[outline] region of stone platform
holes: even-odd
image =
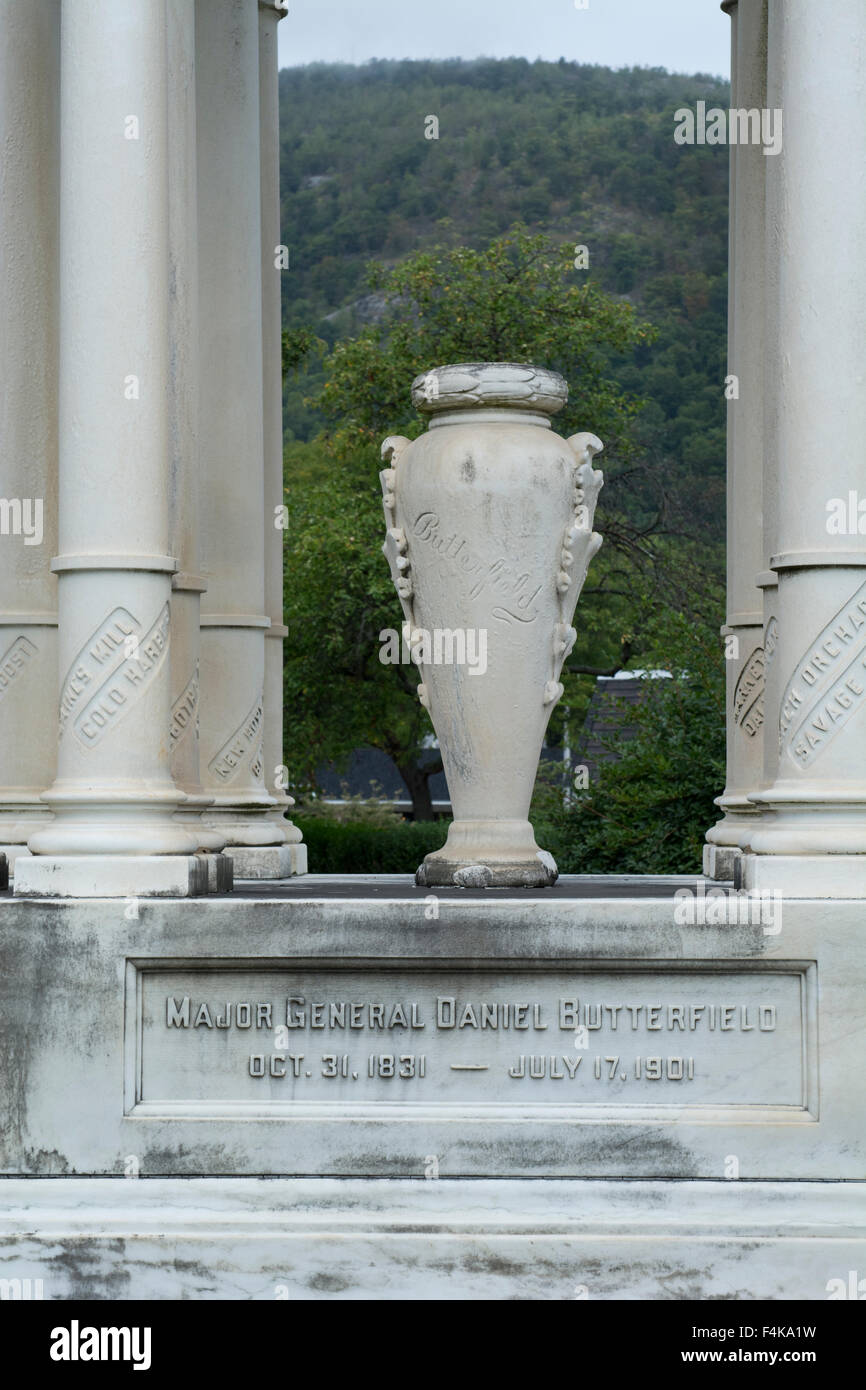
[[[866,1267],[866,1009],[866,953],[862,902],[799,899],[758,903],[727,888],[710,898],[697,878],[564,878],[550,891],[421,890],[405,877],[309,878],[278,884],[239,882],[232,896],[177,900],[58,902],[0,896],[3,1277],[45,1279],[48,1297],[825,1298],[827,1281]]]
[[[1,1186],[0,1279],[41,1280],[45,1299],[483,1301],[488,1300],[827,1300],[831,1288],[848,1287],[850,1270],[863,1271],[866,1229],[862,1184],[566,1181],[562,1180],[154,1179],[63,1179],[50,1182],[10,1180]]]

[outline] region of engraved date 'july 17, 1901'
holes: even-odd
[[[378,1002],[367,999],[315,1001],[301,995],[265,1002],[226,1000],[210,1003],[185,994],[165,996],[165,1027],[168,1032],[245,1035],[251,1045],[236,1056],[251,1078],[296,1081],[322,1078],[335,1081],[417,1081],[444,1068],[446,1073],[493,1073],[517,1081],[548,1080],[570,1082],[689,1082],[696,1078],[695,1049],[681,1044],[723,1034],[762,1036],[777,1030],[777,1005],[772,1003],[692,999],[685,1002],[588,1002],[576,997],[549,998],[544,1001],[468,1000],[443,993],[424,1000]],[[360,1048],[324,1052],[314,1044],[326,1041],[348,1041],[353,1033]],[[426,1029],[426,1050],[399,1049],[400,1042],[424,1041]],[[513,1034],[516,1047],[503,1046],[505,1034]],[[451,1044],[446,1053],[441,1050],[446,1035]],[[616,1048],[616,1041],[628,1042],[627,1048]]]

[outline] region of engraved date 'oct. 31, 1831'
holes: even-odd
[[[379,999],[372,997],[371,981],[339,981],[320,971],[290,982],[291,992],[263,989],[244,998],[217,990],[211,978],[207,996],[192,989],[204,981],[184,980],[184,990],[146,986],[143,1019],[144,1091],[156,1097],[208,1099],[267,1095],[288,1101],[420,1099],[422,1094],[438,1101],[506,1100],[524,1086],[553,1098],[565,1092],[577,1097],[623,1091],[644,1098],[664,1092],[688,1093],[691,1103],[704,1104],[720,1096],[730,1103],[799,1103],[801,1099],[801,978],[796,972],[676,971],[585,977],[579,992],[565,993],[566,973],[490,981],[484,992],[450,991],[439,980],[391,979]]]

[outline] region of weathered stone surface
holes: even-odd
[[[623,1182],[596,1180],[533,1181],[317,1180],[7,1180],[0,1220],[0,1279],[41,1281],[44,1299],[202,1299],[438,1301],[561,1300],[825,1300],[866,1260],[866,1202],[863,1183]]]
[[[866,955],[859,902],[784,901],[770,920],[735,920],[750,904],[732,894],[702,899],[697,883],[654,881],[652,899],[627,882],[619,899],[590,882],[591,897],[566,896],[568,881],[549,893],[423,892],[406,880],[364,881],[362,896],[345,880],[331,897],[299,882],[294,892],[248,887],[242,899],[0,903],[3,1135],[0,1167],[5,1174],[121,1175],[131,1155],[143,1175],[423,1176],[432,1159],[441,1177],[576,1177],[777,1180],[858,1180],[866,1169],[866,1075],[858,1061],[866,1041]],[[701,923],[724,908],[730,924]]]
[[[207,872],[207,891],[211,893],[227,893],[233,890],[233,865],[230,856],[218,852],[200,855]]]
[[[233,864],[234,876],[238,879],[261,880],[281,880],[306,872],[307,858],[307,847],[302,842],[258,847],[230,846],[224,851]],[[290,833],[294,829],[289,822],[285,822],[286,831]]]
[[[218,856],[192,855],[135,856],[90,854],[74,856],[30,856],[18,860],[14,892],[21,898],[62,898],[66,899],[125,898],[150,895],[171,898],[195,896],[217,890],[218,879],[214,878],[214,888],[209,888],[209,874],[220,872],[208,868],[208,860]]]
[[[724,882],[733,882],[736,865],[742,854],[738,847],[709,842],[704,845],[703,852],[703,872],[706,877],[715,881]]]

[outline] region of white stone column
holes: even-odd
[[[58,338],[59,100],[60,0],[0,0],[0,494],[0,846],[13,870],[16,857],[28,854],[26,839],[52,818],[40,795],[54,780],[56,766],[57,582],[49,567],[57,536],[57,342]]]
[[[764,208],[768,160],[760,144],[730,144],[728,375],[735,378],[727,405],[727,616],[722,633],[726,649],[727,702],[726,735],[727,750],[726,787],[717,802],[725,817],[707,832],[703,869],[710,878],[728,880],[734,877],[734,865],[762,813],[748,797],[762,786],[763,769],[764,679],[763,601],[758,579],[763,568],[762,486],[765,336],[764,331]],[[721,7],[732,16],[731,107],[761,112],[766,106],[767,37],[766,32],[766,0],[726,0]]]
[[[265,635],[271,621],[265,611],[263,542],[264,484],[261,222],[258,0],[196,0],[196,71],[199,209],[200,399],[200,444],[202,460],[202,561],[207,590],[202,599],[201,670],[201,783],[214,804],[207,821],[225,836],[236,877],[281,877],[291,869],[284,829],[269,815],[277,807],[264,782]]]
[[[866,896],[866,545],[858,528],[858,504],[866,493],[866,276],[863,269],[866,244],[866,8],[861,0],[835,0],[831,16],[812,0],[770,0],[771,65],[780,73],[783,135],[768,235],[778,249],[777,336],[782,348],[776,368],[777,551],[770,564],[778,576],[777,632],[773,667],[778,669],[774,707],[768,710],[768,729],[780,744],[775,782],[759,798],[774,813],[753,833],[739,881],[748,888],[819,897]]]
[[[198,442],[198,232],[196,166],[195,58],[195,0],[168,0],[169,105],[168,110],[169,190],[169,428],[171,459],[171,548],[179,564],[172,581],[171,616],[171,768],[174,782],[188,798],[175,817],[186,824],[201,850],[220,851],[226,837],[204,823],[203,812],[213,804],[201,788],[199,753],[200,635],[201,593],[205,586],[199,571],[199,516],[200,462]],[[227,857],[212,853],[208,857],[209,887],[224,890],[231,887],[231,864]]]
[[[765,229],[764,240],[765,274],[764,452],[762,478],[762,503],[764,567],[757,581],[763,593],[764,634],[765,718],[763,745],[763,771],[758,791],[752,795],[756,805],[761,792],[775,784],[779,763],[778,712],[781,695],[778,655],[778,574],[770,568],[771,559],[779,552],[778,492],[779,488],[779,409],[780,384],[785,364],[785,346],[780,337],[780,281],[782,209],[782,162],[778,157],[768,158],[765,185]],[[769,110],[781,110],[782,98],[781,45],[778,40],[779,10],[768,11],[767,62],[767,106]],[[737,881],[741,881],[742,866],[738,866]],[[763,821],[772,814],[765,809]]]
[[[170,668],[169,661],[171,577],[177,563],[169,553],[167,48],[165,0],[122,6],[114,0],[63,0],[61,49],[60,430],[60,552],[52,566],[58,575],[60,694],[58,776],[46,798],[56,820],[30,838],[33,858],[19,860],[16,893],[79,896],[188,894],[202,890],[205,871],[188,831],[172,818],[183,796],[174,788],[169,769]]]
[[[263,423],[264,448],[264,559],[265,611],[270,620],[265,642],[264,727],[263,749],[265,782],[277,805],[268,815],[275,823],[291,853],[290,874],[306,873],[307,855],[300,831],[285,817],[285,811],[294,803],[285,790],[283,738],[283,651],[288,631],[283,622],[283,589],[285,528],[277,525],[277,510],[285,505],[283,471],[281,268],[277,252],[281,241],[280,191],[278,22],[287,14],[286,0],[259,0],[259,60],[262,246]]]

